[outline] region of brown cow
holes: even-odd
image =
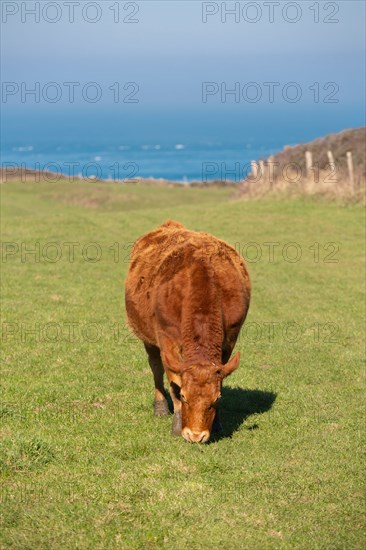
[[[163,382],[164,368],[168,378],[174,408],[173,435],[182,435],[189,442],[208,442],[213,424],[218,422],[217,409],[223,379],[235,370],[239,363],[239,353],[229,360],[248,310],[250,299],[250,280],[244,261],[231,246],[207,233],[190,231],[178,222],[169,220],[137,240],[132,250],[129,270],[126,282],[126,307],[129,324],[134,333],[143,341],[154,377],[155,391],[154,411],[156,415],[167,415],[168,409]]]

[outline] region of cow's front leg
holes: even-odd
[[[154,398],[154,414],[157,416],[167,416],[169,412],[168,404],[166,398],[164,386],[164,370],[160,355],[160,351],[158,347],[144,344],[148,355],[149,364],[153,373],[155,389]]]
[[[168,374],[169,381],[170,385],[170,394],[172,399],[174,410],[173,422],[172,427],[172,436],[182,436],[182,422],[181,403],[179,395],[180,391],[180,380],[177,384],[178,381],[175,375]]]
[[[174,408],[174,412],[172,428],[172,435],[175,436],[181,436],[182,434],[182,420],[181,405],[179,400],[179,405],[178,407],[172,397]],[[173,394],[173,390],[170,391],[171,395]]]

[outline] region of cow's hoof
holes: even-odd
[[[168,404],[166,400],[162,400],[156,401],[158,400],[154,401],[154,415],[157,416],[167,416],[169,415],[169,411]]]
[[[181,412],[175,412],[173,418],[172,431],[172,435],[175,436],[181,436],[182,432],[182,419]]]

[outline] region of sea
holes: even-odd
[[[112,113],[93,113],[81,112],[49,113],[5,112],[1,137],[1,166],[26,168],[92,179],[116,180],[120,181],[137,178],[162,178],[183,183],[194,181],[230,180],[238,182],[250,173],[250,162],[265,158],[281,150],[286,146],[309,141],[332,132],[362,125],[362,117],[356,112],[346,110],[334,116],[324,111],[322,117],[315,113],[303,112],[267,114],[258,112],[241,116],[235,113],[204,113],[156,112],[117,117]]]

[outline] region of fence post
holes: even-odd
[[[327,154],[330,166],[331,166],[331,170],[335,164],[334,159],[332,151],[328,150],[330,151],[327,151]]]
[[[272,154],[268,159],[267,161],[268,177],[271,189],[275,184],[276,179],[275,168],[274,157]]]
[[[263,178],[264,180],[265,172],[265,168],[263,160],[261,160],[259,161],[260,175],[261,179]]]
[[[354,172],[353,165],[352,152],[348,152],[346,153],[347,159],[347,164],[349,176],[349,180],[351,187],[351,188],[353,192],[355,187],[354,182]]]
[[[258,176],[258,163],[256,161],[252,160],[251,163],[251,174],[252,174],[254,179],[256,180]]]
[[[312,154],[310,151],[306,151],[305,154],[306,171],[306,175],[308,179],[310,177],[310,173],[313,165],[312,160]]]

